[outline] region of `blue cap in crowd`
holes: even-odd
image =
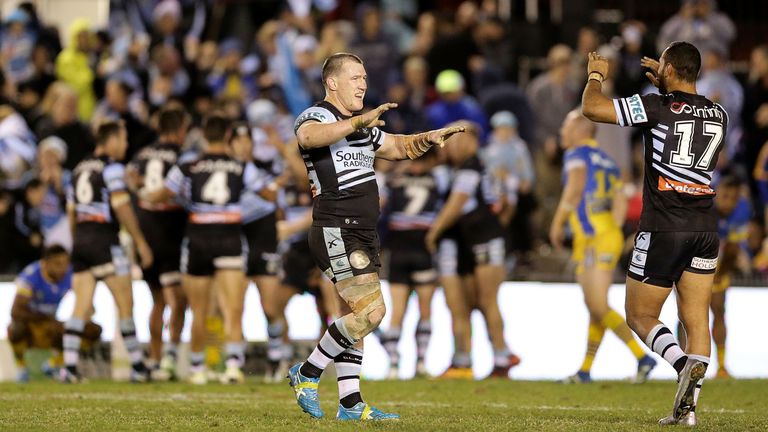
[[[5,22],[7,24],[19,23],[24,24],[28,24],[30,20],[29,16],[23,9],[17,9],[13,11],[6,17]]]
[[[518,121],[516,117],[512,112],[508,111],[500,111],[491,116],[490,122],[493,128],[504,127],[504,126],[508,127],[517,128],[518,124]]]

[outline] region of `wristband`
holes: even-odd
[[[595,80],[601,83],[603,82],[605,78],[604,77],[601,73],[596,71],[591,71],[588,76],[588,80]]]

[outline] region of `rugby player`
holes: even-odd
[[[146,382],[149,378],[149,372],[144,363],[143,352],[136,337],[133,309],[132,283],[130,271],[131,262],[120,243],[117,235],[122,224],[132,238],[143,268],[149,268],[153,262],[153,254],[140,228],[131,204],[125,180],[125,166],[118,161],[123,160],[127,147],[127,135],[124,124],[118,121],[107,121],[98,126],[96,133],[96,148],[93,154],[80,162],[73,171],[72,183],[68,189],[68,212],[74,240],[72,253],[73,275],[73,291],[75,295],[75,304],[72,316],[66,323],[63,341],[65,368],[61,369],[61,380],[65,382],[78,382],[80,378],[78,367],[80,346],[88,315],[91,308],[97,280],[104,281],[114,297],[119,319],[119,328],[132,363],[131,381]]]
[[[709,326],[709,311],[714,275],[718,258],[717,212],[714,203],[715,192],[710,185],[714,168],[723,145],[729,117],[723,107],[696,93],[696,81],[701,63],[700,53],[691,43],[674,41],[664,50],[659,61],[643,57],[642,65],[652,70],[645,74],[659,90],[660,94],[638,95],[612,100],[601,93],[602,82],[608,75],[609,61],[595,53],[589,55],[588,80],[581,99],[584,116],[594,121],[642,128],[645,148],[645,170],[642,214],[627,276],[626,315],[629,326],[651,349],[673,365],[678,374],[678,386],[671,415],[660,420],[661,425],[683,424],[696,425],[696,405],[709,360],[711,345]],[[686,346],[681,348],[669,328],[658,319],[662,307],[674,286],[677,292],[678,312],[688,337]]]
[[[304,111],[295,121],[295,133],[307,168],[314,197],[313,224],[309,233],[310,249],[316,264],[334,283],[339,294],[351,311],[331,324],[307,360],[292,367],[289,372],[290,385],[294,388],[299,406],[312,416],[318,418],[323,416],[318,397],[318,385],[322,372],[331,361],[335,362],[340,390],[340,401],[337,418],[343,420],[371,419],[378,420],[398,418],[396,414],[385,413],[363,402],[359,388],[359,379],[363,356],[362,338],[377,328],[386,313],[377,271],[379,266],[379,242],[375,229],[379,213],[379,196],[373,164],[376,157],[392,160],[416,159],[435,144],[442,145],[447,137],[462,131],[462,127],[445,128],[416,135],[389,135],[378,129],[385,124],[379,117],[397,104],[386,103],[366,113],[358,114],[364,107],[363,101],[367,88],[367,75],[361,59],[351,54],[337,53],[326,59],[322,69],[322,78],[326,93],[325,99]]]
[[[442,242],[441,260],[456,262],[456,267],[451,271],[462,276],[460,287],[444,286],[446,298],[453,315],[464,321],[467,331],[464,344],[469,348],[470,313],[473,308],[479,309],[484,316],[494,353],[494,365],[491,377],[508,377],[510,369],[520,363],[519,357],[510,352],[504,339],[504,325],[498,305],[498,290],[505,277],[505,248],[504,233],[497,212],[502,206],[499,191],[492,187],[496,179],[486,171],[478,156],[479,142],[479,127],[468,122],[456,122],[453,126],[464,127],[468,133],[454,137],[445,152],[449,163],[454,170],[451,176],[451,183],[444,198],[445,202],[426,235],[425,242],[429,251],[437,252],[438,240],[447,232],[453,232],[449,237],[454,244]],[[455,316],[452,311],[461,311]]]
[[[179,271],[181,248],[187,216],[183,206],[174,200],[154,204],[138,198],[136,205],[136,212],[142,232],[146,236],[154,257],[153,266],[144,270],[143,275],[152,295],[153,305],[149,320],[150,339],[149,356],[153,379],[166,380],[176,378],[177,349],[183,328],[186,308],[186,299],[181,288],[181,275]],[[129,185],[135,191],[144,187],[148,192],[163,189],[165,177],[172,167],[177,164],[189,124],[189,118],[181,108],[167,108],[160,111],[158,117],[159,141],[141,150],[128,166]],[[170,308],[170,319],[168,324],[170,340],[163,346],[163,316],[166,305]]]
[[[602,341],[606,329],[612,330],[627,346],[638,361],[638,367],[635,382],[644,382],[656,363],[637,343],[623,317],[608,305],[608,291],[612,283],[614,271],[623,249],[624,241],[622,230],[627,208],[627,200],[622,190],[619,167],[606,153],[599,149],[595,140],[596,125],[575,109],[566,116],[561,129],[561,146],[565,151],[563,169],[564,189],[550,229],[550,242],[557,248],[561,250],[564,236],[564,227],[567,221],[573,234],[573,261],[577,262],[576,273],[590,317],[586,355],[580,368],[576,374],[564,380],[565,383],[587,383],[592,381],[590,372],[594,358]]]
[[[721,378],[731,377],[725,365],[727,330],[725,320],[725,311],[726,293],[731,284],[731,275],[737,269],[740,256],[747,248],[748,226],[753,214],[753,210],[748,198],[742,195],[742,184],[736,176],[726,176],[720,180],[716,188],[717,192],[715,203],[719,217],[718,224],[718,233],[720,240],[720,257],[715,274],[711,301],[710,306],[713,318],[711,327],[712,337],[716,347],[718,368],[716,377]],[[678,330],[681,344],[685,344],[685,332],[681,325]]]
[[[280,289],[280,281],[277,275],[279,268],[279,256],[277,252],[277,199],[278,185],[273,179],[265,189],[258,193],[246,189],[241,198],[243,231],[248,245],[248,251],[246,265],[246,276],[256,285],[267,322],[268,346],[267,352],[268,368],[265,375],[266,381],[273,381],[275,375],[285,376],[288,365],[284,364],[282,373],[278,371],[283,353],[282,338],[286,320],[281,309],[277,304],[277,293]],[[245,123],[233,126],[232,142],[233,156],[240,161],[247,163],[254,163],[253,153],[254,145],[250,128]],[[259,167],[263,174],[271,177],[273,173],[268,172]]]
[[[17,291],[11,311],[11,322],[8,328],[8,338],[13,350],[17,368],[17,381],[26,382],[30,379],[24,357],[28,348],[54,349],[59,352],[44,365],[44,369],[52,371],[61,366],[63,362],[61,350],[64,331],[64,325],[55,318],[60,301],[71,288],[72,274],[69,254],[61,245],[52,245],[43,250],[41,260],[28,265],[18,276],[16,280]],[[101,334],[101,327],[89,320],[83,328],[81,351],[86,351],[86,347],[98,340]]]
[[[391,252],[388,271],[392,304],[389,327],[382,335],[381,341],[390,358],[389,379],[398,379],[399,359],[398,344],[400,340],[403,320],[411,292],[415,292],[418,298],[419,312],[419,320],[416,329],[417,358],[416,374],[423,377],[427,374],[424,359],[431,335],[431,302],[436,286],[438,273],[434,266],[432,253],[426,249],[425,236],[439,209],[440,201],[440,192],[438,188],[438,179],[433,171],[439,162],[437,150],[433,147],[422,158],[408,162],[391,173],[387,180],[385,206],[388,217],[387,226],[388,230],[387,245]]]
[[[204,353],[206,330],[206,320],[209,310],[211,286],[215,282],[218,300],[224,319],[226,368],[221,380],[225,383],[241,383],[245,380],[242,369],[245,359],[245,345],[242,332],[242,319],[246,284],[244,272],[245,247],[241,225],[241,196],[246,188],[256,191],[266,187],[267,181],[253,165],[241,163],[230,156],[230,123],[220,114],[214,113],[204,121],[203,135],[207,143],[204,153],[196,160],[174,166],[167,175],[163,188],[153,192],[141,190],[140,197],[151,202],[165,202],[175,196],[181,196],[188,205],[189,214],[181,256],[182,285],[193,313],[190,360],[192,374],[189,381],[195,384],[205,384],[208,380]]]

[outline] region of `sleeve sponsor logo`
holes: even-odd
[[[644,123],[648,121],[648,117],[647,115],[640,96],[636,93],[635,95],[626,99],[632,118],[632,123]]]

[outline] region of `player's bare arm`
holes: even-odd
[[[588,55],[588,81],[583,92],[582,99],[582,111],[584,116],[593,121],[603,123],[617,124],[617,120],[615,111],[613,101],[602,93],[602,83],[608,75],[609,65],[607,59],[593,52]]]
[[[138,221],[132,208],[128,192],[118,192],[111,195],[110,199],[110,203],[118,220],[126,229],[136,244],[136,249],[139,255],[142,268],[147,268],[152,265],[153,257],[152,252],[142,232],[139,227]]]
[[[550,228],[549,237],[551,244],[558,249],[562,249],[563,245],[564,231],[564,226],[572,212],[576,209],[579,204],[586,185],[587,177],[587,172],[586,167],[573,167],[568,173],[568,178]]]
[[[385,124],[383,120],[380,120],[380,116],[390,109],[397,107],[397,103],[384,103],[378,107],[363,114],[358,115],[345,120],[331,123],[322,123],[315,121],[308,121],[301,125],[296,132],[299,145],[304,149],[309,149],[325,147],[335,143],[356,131],[363,128],[379,127]]]
[[[49,320],[49,317],[41,312],[33,311],[29,306],[30,297],[22,294],[16,294],[11,311],[11,319],[28,322]]]
[[[452,192],[445,205],[438,215],[427,233],[425,240],[427,248],[430,252],[434,253],[437,249],[437,241],[448,228],[454,225],[461,215],[461,211],[465,204],[470,198],[468,194],[461,192]]]
[[[442,148],[445,144],[446,140],[455,134],[465,132],[465,126],[453,126],[416,134],[406,135],[386,135],[383,144],[376,152],[377,157],[389,160],[395,160],[416,159],[421,156],[433,146],[437,145]]]

